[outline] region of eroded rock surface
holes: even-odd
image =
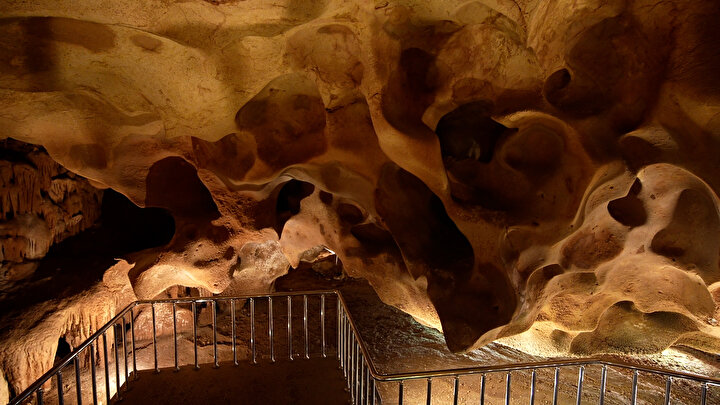
[[[58,164],[41,148],[15,141],[7,138],[0,146],[0,249],[0,282],[18,281],[31,275],[51,246],[90,227],[99,218],[102,192],[89,184],[87,180],[70,172]]]
[[[659,352],[673,344],[719,353],[720,239],[718,153],[720,149],[720,28],[718,2],[676,1],[279,1],[211,1],[112,3],[84,0],[2,4],[0,27],[0,135],[43,146],[58,163],[98,185],[120,191],[138,205],[167,208],[176,220],[176,232],[170,244],[128,256],[129,298],[152,298],[177,285],[224,295],[265,291],[309,250],[323,246],[335,252],[350,276],[368,279],[382,300],[443,331],[450,349],[463,351],[498,340],[539,355],[581,355],[610,352]],[[4,375],[18,391],[24,383],[8,363]]]

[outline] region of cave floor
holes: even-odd
[[[129,383],[126,392],[121,387],[121,399],[113,398],[111,404],[259,404],[346,404],[350,402],[349,394],[345,388],[345,380],[335,357],[322,358],[298,359],[292,361],[280,360],[273,364],[266,362],[255,365],[240,363],[237,367],[231,363],[223,363],[217,368],[205,364],[197,370],[190,366],[181,367],[179,371],[164,369],[157,373],[152,370],[146,370],[138,372],[138,379]]]

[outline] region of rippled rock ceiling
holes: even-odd
[[[442,329],[451,350],[468,350],[498,339],[531,352],[585,355],[606,352],[658,352],[674,344],[716,353],[720,350],[720,269],[720,217],[717,210],[720,181],[720,8],[719,2],[639,0],[542,1],[526,0],[441,1],[385,0],[368,1],[234,0],[146,1],[42,0],[0,4],[0,136],[44,147],[53,159],[97,188],[113,188],[140,206],[166,207],[176,219],[176,235],[167,247],[141,252],[114,266],[116,303],[151,298],[176,284],[224,295],[265,291],[309,250],[323,245],[336,252],[350,276],[367,279],[385,302],[406,311],[421,322]]]

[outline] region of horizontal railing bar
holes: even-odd
[[[627,363],[604,360],[601,358],[583,358],[581,359],[564,359],[549,361],[486,366],[413,372],[372,375],[374,378],[380,381],[392,381],[454,376],[459,375],[477,374],[527,370],[529,371],[548,368],[597,365],[601,366],[606,365],[611,367],[623,369],[633,370],[665,376],[670,376],[698,382],[706,382],[710,384],[720,386],[720,379],[691,373],[661,369],[648,366],[638,366]]]
[[[193,297],[173,298],[153,300],[140,300],[136,301],[137,304],[180,303],[190,303],[194,302],[199,303],[217,301],[224,301],[253,298],[258,299],[273,297],[301,296],[304,295],[316,296],[323,295],[334,295],[338,293],[336,290],[314,290],[310,291],[301,291],[270,293],[259,295],[226,296],[208,297]]]
[[[522,370],[535,370],[547,368],[596,365],[612,367],[701,382],[715,386],[720,386],[720,379],[681,371],[666,370],[650,366],[641,366],[615,360],[608,360],[601,357],[596,357],[576,359],[561,359],[538,362],[521,363],[506,365],[495,365],[414,372],[392,373],[380,373],[375,366],[367,346],[359,333],[359,329],[353,317],[348,309],[347,303],[339,290],[312,290],[306,291],[280,292],[252,295],[213,297],[189,297],[169,299],[147,300],[139,300],[129,304],[114,317],[68,355],[56,366],[44,374],[34,383],[9,403],[14,405],[26,400],[59,371],[65,367],[113,325],[134,308],[141,305],[166,303],[173,304],[213,302],[243,299],[257,299],[277,297],[304,296],[318,296],[335,295],[340,304],[358,345],[373,380],[385,382],[476,374],[481,374],[517,371]]]

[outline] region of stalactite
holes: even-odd
[[[57,163],[42,149],[17,141],[5,142],[5,148],[16,154],[23,154],[24,160],[0,160],[0,243],[2,254],[0,261],[0,279],[13,279],[18,276],[13,274],[13,267],[31,260],[38,260],[47,253],[51,245],[59,242],[88,228],[100,217],[100,191],[95,189],[83,178],[74,176]]]

